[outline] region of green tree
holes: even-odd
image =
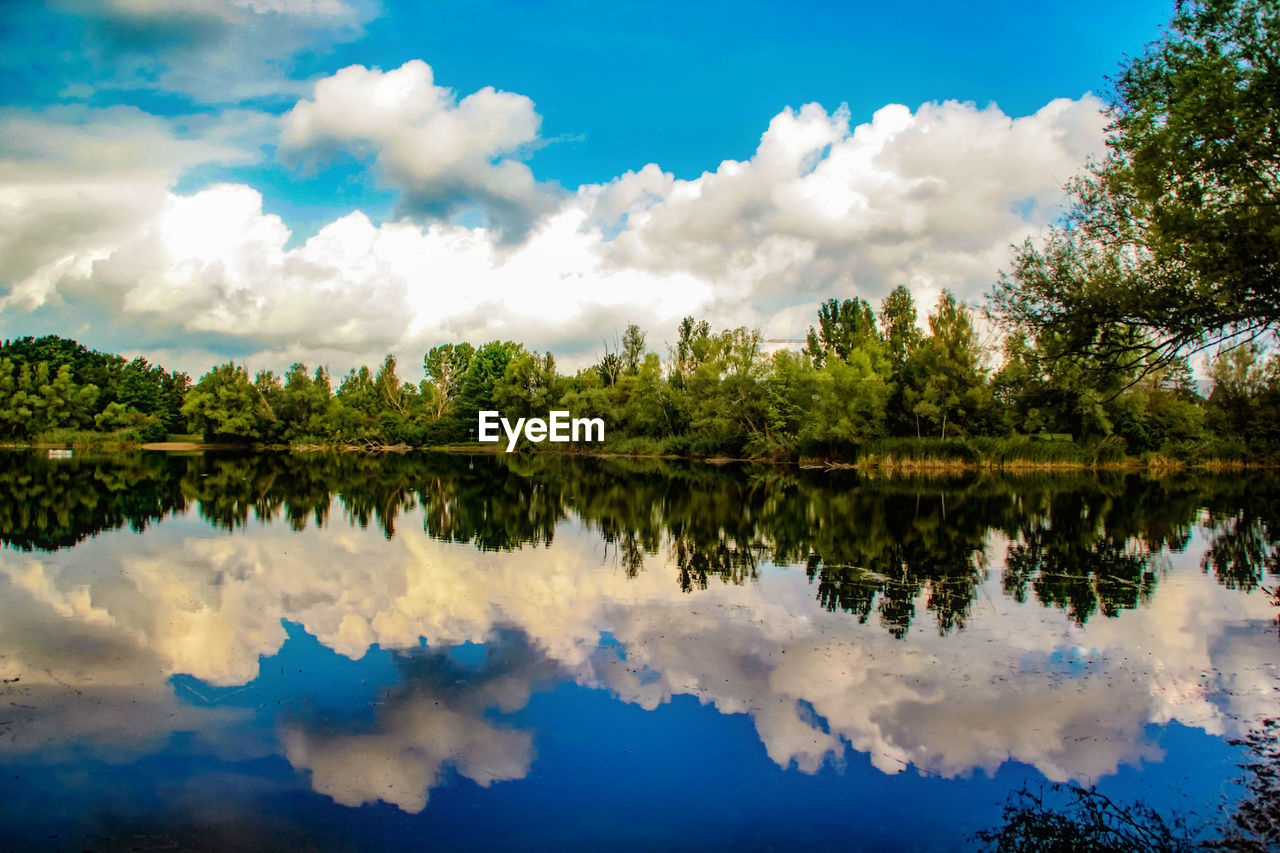
[[[910,290],[905,285],[897,285],[882,302],[880,319],[885,349],[896,374],[900,372],[909,357],[921,343],[923,336],[917,324],[917,313]]]
[[[623,335],[620,355],[622,363],[623,372],[628,375],[635,375],[639,370],[644,357],[646,346],[646,337],[644,333],[635,323],[628,325]]]
[[[660,358],[652,352],[644,355],[635,373],[624,375],[618,389],[622,404],[619,420],[628,434],[656,437],[673,434],[675,424],[669,385],[665,382]]]
[[[233,363],[226,363],[215,368],[201,378],[188,394],[181,411],[194,430],[202,433],[207,440],[252,441],[262,440],[269,420],[264,412],[260,391],[250,380],[246,369]]]
[[[270,370],[261,370],[256,374],[253,386],[257,399],[257,410],[261,424],[263,440],[277,439],[283,426],[276,412],[276,408],[280,405],[283,395],[283,389],[280,379]]]
[[[445,344],[431,348],[424,357],[424,369],[427,379],[423,392],[429,399],[429,406],[433,415],[437,418],[444,417],[460,393],[462,379],[476,350],[467,342],[455,344]]]
[[[904,403],[917,422],[938,429],[941,437],[946,438],[949,425],[954,433],[963,434],[977,425],[981,428],[992,415],[994,402],[983,365],[983,354],[969,310],[947,290],[940,297],[934,313],[928,318],[931,334],[912,354],[910,361],[910,383],[904,391]]]
[[[1114,404],[1136,371],[1132,368],[1122,369],[1111,363],[1103,364],[1100,356],[1072,352],[1062,336],[1045,329],[1032,344],[1024,331],[1016,333],[1004,342],[1005,363],[991,382],[992,395],[1012,417],[1012,421],[1022,433],[1068,433],[1078,439],[1111,435],[1115,431]]]
[[[369,417],[376,416],[379,410],[379,399],[373,376],[367,366],[362,365],[358,368],[352,368],[340,383],[335,395],[336,401],[345,408]]]
[[[507,417],[546,417],[548,412],[555,408],[563,393],[561,378],[556,370],[554,358],[550,352],[544,354],[522,351],[513,356],[506,366],[503,376],[494,383],[492,397],[495,407]]]
[[[740,453],[753,434],[765,435],[767,420],[767,391],[765,383],[770,363],[763,357],[761,336],[758,331],[741,327],[694,341],[691,361],[697,365],[685,381],[680,400],[687,412],[692,426],[708,452]]]
[[[1280,444],[1280,356],[1265,357],[1263,349],[1251,341],[1240,346],[1220,351],[1211,362],[1210,371],[1213,386],[1208,402],[1208,420],[1218,434],[1242,439],[1252,444]]]
[[[864,349],[879,341],[871,305],[861,298],[839,302],[834,299],[827,300],[820,308],[818,314],[818,328],[810,327],[805,352],[817,368],[837,358],[848,363],[855,350]]]
[[[397,361],[393,355],[388,354],[374,379],[374,392],[377,406],[381,411],[390,410],[404,416],[406,412],[407,396],[405,387],[399,378],[396,372]]]
[[[884,349],[890,363],[890,396],[886,409],[888,431],[898,435],[917,434],[917,423],[906,402],[906,391],[913,384],[909,375],[909,366],[914,367],[912,360],[924,337],[917,324],[917,312],[910,290],[903,285],[897,285],[882,302],[879,321]]]
[[[508,366],[515,357],[524,352],[523,345],[510,341],[492,341],[478,348],[470,360],[466,373],[462,376],[456,404],[457,413],[463,421],[469,421],[474,428],[477,413],[481,410],[493,409],[495,388],[505,375]]]
[[[767,390],[767,434],[774,440],[783,444],[795,444],[805,424],[812,416],[817,372],[808,358],[799,353],[784,349],[775,351],[772,355]]]
[[[605,386],[610,387],[615,386],[625,369],[623,360],[619,353],[606,350],[595,368]]]
[[[1280,330],[1280,135],[1280,19],[1273,0],[1181,0],[1166,35],[1121,69],[1109,107],[1108,156],[1071,184],[1071,214],[1040,248],[1029,242],[1017,250],[1012,274],[1002,277],[993,294],[995,309],[1010,321],[1032,330],[1055,329],[1071,352],[1101,354],[1104,366],[1127,348],[1129,357],[1122,366],[1153,367],[1184,352],[1242,335],[1252,336]],[[1111,333],[1115,328],[1136,329],[1140,334],[1128,341]]]
[[[710,347],[711,331],[708,321],[695,321],[692,316],[685,316],[679,325],[676,345],[672,351],[672,375],[679,382],[689,376],[699,363],[707,357]]]
[[[279,402],[275,409],[290,438],[294,438],[317,433],[321,429],[317,419],[323,416],[330,402],[331,393],[327,375],[322,368],[317,368],[315,375],[309,375],[307,365],[295,362],[286,374]]]
[[[814,393],[810,409],[802,421],[801,444],[807,451],[851,454],[858,446],[882,433],[886,405],[889,395],[887,363],[878,349],[857,348],[851,352],[848,359],[833,359],[816,371]]]

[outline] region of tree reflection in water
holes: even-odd
[[[1005,802],[1002,825],[977,833],[975,840],[986,850],[995,853],[1030,853],[1034,851],[1116,851],[1122,853],[1190,853],[1195,850],[1209,850],[1224,853],[1263,853],[1280,849],[1280,719],[1262,719],[1260,726],[1232,744],[1246,748],[1241,783],[1247,793],[1220,825],[1200,827],[1193,832],[1182,814],[1165,815],[1143,801],[1125,802],[1106,796],[1093,787],[1065,784],[1021,788]]]
[[[80,455],[55,461],[33,453],[3,452],[0,466],[0,542],[17,549],[50,551],[73,545],[100,531],[127,526],[136,530],[192,507],[211,524],[231,531],[250,522],[283,517],[294,530],[326,525],[335,507],[353,525],[378,527],[388,540],[398,534],[397,521],[420,508],[425,533],[437,539],[501,551],[552,545],[557,525],[572,516],[596,532],[628,577],[644,571],[645,555],[664,554],[681,589],[692,594],[714,582],[741,584],[756,580],[762,563],[803,566],[822,607],[867,621],[873,616],[895,638],[909,632],[921,600],[940,634],[964,628],[1000,540],[1006,541],[1001,586],[1011,598],[1061,609],[1079,626],[1098,614],[1111,617],[1149,601],[1158,583],[1158,559],[1185,549],[1199,526],[1208,539],[1202,567],[1227,588],[1252,591],[1280,572],[1280,480],[1266,475],[1241,478],[1180,474],[1159,477],[1111,472],[1066,475],[909,477],[749,466],[724,468],[649,460],[575,458],[550,454],[506,457],[420,453],[401,455],[258,453]]]

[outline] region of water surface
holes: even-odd
[[[0,751],[0,845],[7,848],[474,849],[509,847],[968,849],[972,832],[998,823],[1005,796],[1026,784],[1069,780],[1211,824],[1237,796],[1239,750],[1229,744],[1275,711],[1280,672],[1274,588],[1280,532],[1280,482],[1266,474],[904,477],[540,456],[233,454],[44,457],[0,452]]]

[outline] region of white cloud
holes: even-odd
[[[443,782],[447,765],[484,788],[495,782],[525,778],[535,755],[532,733],[492,722],[486,715],[490,709],[513,711],[525,706],[533,692],[535,680],[544,680],[552,668],[528,648],[494,639],[502,660],[499,672],[487,668],[464,679],[446,666],[433,671],[421,666],[422,659],[406,659],[405,665],[429,670],[408,672],[403,684],[383,694],[374,727],[354,735],[298,721],[284,723],[279,736],[286,757],[295,768],[310,770],[313,789],[348,807],[383,800],[415,814],[427,806],[430,789]],[[434,651],[426,658],[438,664],[444,656]]]
[[[722,283],[717,292],[723,302],[761,301],[772,296],[882,296],[899,282],[933,294],[945,287],[970,300],[979,297],[1007,257],[1007,248],[1056,216],[1062,183],[1101,148],[1103,121],[1096,98],[1056,100],[1029,117],[1012,119],[993,106],[983,109],[955,102],[924,105],[914,113],[899,104],[883,108],[867,123],[850,130],[847,111],[828,113],[814,104],[775,116],[751,161],[725,161],[715,173],[662,185],[650,174],[644,200],[628,209],[627,226],[612,246],[613,263],[653,270],[685,270]],[[629,174],[610,190],[615,194],[634,193],[639,176]]]
[[[554,205],[554,192],[538,183],[519,157],[539,142],[540,117],[527,97],[486,87],[458,101],[452,91],[434,84],[432,68],[418,59],[389,72],[353,65],[315,83],[314,99],[301,101],[283,118],[282,151],[292,158],[322,160],[342,151],[372,151],[388,182],[402,190],[400,210],[408,215],[443,218],[467,205],[478,205],[498,227],[523,236],[537,216]]]
[[[151,219],[136,223],[116,246],[60,255],[22,280],[14,291],[35,304],[53,298],[103,305],[117,321],[145,325],[157,334],[177,329],[191,335],[212,334],[249,341],[263,347],[257,362],[302,359],[339,365],[375,361],[391,349],[412,369],[428,346],[441,340],[516,338],[538,348],[552,347],[585,330],[591,347],[619,316],[670,323],[710,302],[712,291],[692,274],[605,268],[599,231],[582,230],[583,213],[571,208],[545,220],[526,244],[504,250],[489,231],[447,225],[373,224],[360,212],[329,223],[299,248],[285,249],[290,234],[279,218],[262,212],[260,195],[246,186],[218,185],[189,196],[168,194],[152,199]],[[183,366],[201,373],[210,364],[199,362]]]
[[[2,255],[0,313],[58,304],[64,315],[129,328],[132,342],[192,340],[176,367],[200,373],[224,357],[201,350],[201,341],[233,342],[255,367],[283,368],[295,360],[326,363],[337,372],[393,352],[410,367],[427,347],[446,340],[512,338],[557,353],[568,367],[597,357],[601,339],[637,321],[659,351],[684,314],[708,318],[715,326],[759,326],[772,337],[801,337],[820,299],[860,296],[875,303],[899,282],[910,285],[924,314],[944,287],[976,302],[1007,263],[1009,246],[1036,232],[1057,214],[1061,183],[1101,146],[1103,118],[1093,97],[1052,102],[1030,117],[1010,118],[994,108],[955,103],[884,107],[869,122],[852,128],[848,114],[811,105],[775,116],[751,160],[728,162],[694,180],[678,180],[654,164],[548,202],[549,196],[518,157],[538,140],[538,118],[528,98],[484,89],[457,102],[420,61],[386,73],[354,66],[325,79],[284,120],[284,144],[298,158],[364,151],[402,192],[405,209],[442,213],[479,203],[509,230],[404,220],[376,223],[358,210],[328,224],[296,248],[283,221],[262,211],[260,194],[249,186],[217,185],[185,195],[172,191],[176,175],[193,163],[235,156],[237,138],[217,125],[197,139],[181,139],[167,123],[135,112],[106,146],[89,120],[8,118],[11,156],[0,167],[0,194],[11,252]],[[34,143],[43,133],[55,142],[42,154]],[[261,116],[243,122],[261,132]]]
[[[524,778],[532,759],[532,738],[529,733],[496,727],[477,716],[437,707],[427,698],[406,703],[381,720],[387,731],[353,736],[312,735],[299,727],[289,727],[281,734],[286,756],[295,768],[311,771],[313,789],[343,805],[352,807],[382,800],[414,814],[423,811],[446,763],[454,765],[460,774],[486,787],[495,781]]]
[[[340,0],[229,0],[233,5],[249,9],[260,14],[271,12],[292,15],[327,17],[341,17],[354,16],[356,11],[353,6]]]
[[[245,161],[252,156],[244,149],[245,135],[253,135],[254,113],[232,113],[200,137],[186,138],[175,131],[176,120],[162,120],[134,108],[119,106],[99,109],[71,106],[51,109],[40,115],[10,111],[0,116],[0,270],[0,310],[38,307],[56,294],[59,281],[88,274],[94,260],[107,257],[146,228],[169,198],[168,190],[184,170],[204,163]]]
[[[352,16],[355,11],[354,7],[339,0],[184,0],[180,5],[167,0],[108,0],[106,6],[118,13],[142,18],[149,17],[166,17],[180,14],[194,17],[207,16],[230,20],[235,19],[236,10],[243,9],[259,14],[276,13],[287,15],[331,17]]]

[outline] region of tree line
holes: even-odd
[[[23,439],[65,431],[89,430],[102,431],[126,430],[142,440],[163,440],[168,433],[185,431],[188,419],[180,412],[191,382],[185,373],[168,371],[139,357],[129,362],[120,356],[93,351],[72,340],[54,336],[7,339],[0,347],[0,438]]]
[[[423,356],[424,380],[414,383],[401,380],[396,359],[388,355],[376,369],[360,366],[335,381],[325,368],[294,364],[283,376],[230,363],[217,366],[196,381],[138,359],[129,362],[57,337],[23,338],[0,345],[0,436],[28,440],[56,429],[132,430],[145,441],[190,431],[216,442],[304,445],[363,444],[430,446],[473,442],[478,411],[494,409],[511,418],[541,416],[556,408],[604,420],[611,449],[699,456],[853,459],[892,438],[931,439],[941,451],[963,449],[965,439],[1031,437],[1048,443],[1069,438],[1087,445],[1109,440],[1128,454],[1163,452],[1175,458],[1273,453],[1280,442],[1280,360],[1252,342],[1223,351],[1211,362],[1212,392],[1204,398],[1185,358],[1166,364],[1102,364],[1100,357],[1067,357],[1056,335],[1015,332],[1004,341],[997,365],[981,340],[972,310],[944,291],[921,329],[910,291],[898,286],[875,311],[864,299],[825,302],[802,350],[767,350],[759,332],[743,328],[714,331],[707,322],[685,317],[664,357],[649,349],[644,333],[634,324],[591,365],[566,376],[558,370],[553,356],[510,341],[437,345]]]

